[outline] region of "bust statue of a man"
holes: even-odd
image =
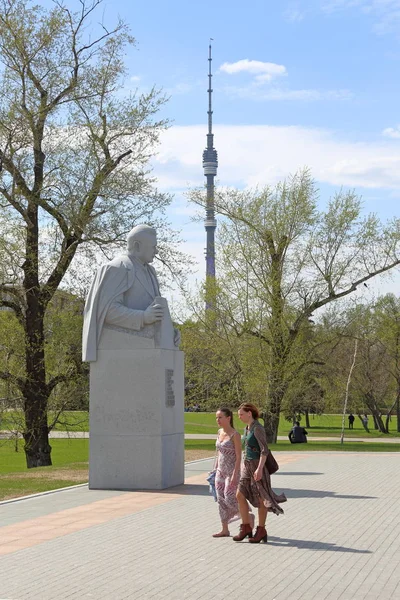
[[[138,225],[131,230],[127,238],[127,253],[118,256],[98,270],[87,297],[84,313],[83,342],[83,360],[92,362],[97,360],[97,348],[104,325],[134,332],[139,332],[147,326],[162,320],[164,315],[164,307],[153,300],[160,295],[158,280],[154,268],[149,264],[154,260],[157,250],[157,238],[155,229],[146,225]],[[174,339],[175,345],[179,346],[179,335],[177,331]]]

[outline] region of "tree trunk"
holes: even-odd
[[[269,400],[267,408],[265,412],[266,416],[264,425],[268,443],[277,444],[277,439],[282,402],[285,392],[285,383],[282,374],[282,369],[277,364],[272,361],[269,386]]]
[[[398,390],[396,406],[397,424],[397,432],[400,432],[400,390]]]
[[[285,336],[283,326],[283,311],[284,301],[281,287],[282,281],[282,248],[280,252],[275,251],[273,240],[269,240],[269,249],[271,256],[271,269],[272,291],[270,329],[272,345],[271,367],[268,386],[269,390],[268,397],[269,402],[267,408],[267,418],[265,425],[266,434],[268,443],[277,443],[279,421],[282,402],[287,385],[284,378],[285,360]]]
[[[380,411],[379,411],[376,400],[374,396],[371,392],[365,393],[365,403],[372,415],[374,423],[375,428],[382,433],[387,433],[387,430],[383,422]]]
[[[370,432],[368,427],[364,422],[363,418],[362,418],[361,414],[358,414],[358,416],[366,432],[368,433]]]
[[[398,394],[395,400],[389,409],[386,415],[386,420],[385,424],[386,428],[386,432],[389,433],[389,425],[391,418],[393,410],[396,407],[394,406],[398,406],[400,398],[400,394],[398,391]]]
[[[31,203],[28,208],[29,220],[26,239],[26,259],[24,265],[24,284],[26,299],[25,332],[25,349],[26,381],[23,393],[24,398],[25,428],[24,436],[27,467],[31,468],[51,465],[51,447],[48,440],[47,407],[49,394],[46,382],[44,322],[45,307],[41,294],[39,279],[38,256],[38,243],[39,239],[38,222],[38,209],[36,203]]]
[[[390,431],[390,423],[391,415],[391,411],[390,409],[386,415],[385,427],[388,434]]]
[[[374,415],[374,419],[376,423],[378,431],[379,431],[382,433],[388,433],[387,427],[386,427],[380,414],[376,414],[378,415]]]
[[[269,381],[269,387],[268,402],[266,410],[266,417],[265,427],[268,443],[277,443],[277,439],[282,402],[287,388],[287,384],[284,379],[283,368],[280,359],[276,360],[272,359],[271,369]]]
[[[30,428],[29,433],[24,433],[26,461],[27,468],[33,468],[52,465],[51,456],[51,447],[49,443],[47,424],[40,427]]]
[[[49,444],[47,418],[47,412],[48,394],[45,380],[44,359],[44,351],[37,346],[35,351],[31,352],[29,360],[27,360],[27,382],[24,395],[25,405],[25,430],[24,434],[26,459],[27,467],[31,468],[51,465],[51,447]]]
[[[277,444],[277,439],[279,424],[279,415],[274,414],[267,410],[265,421],[264,419],[264,426],[266,434],[268,444]]]
[[[310,428],[311,427],[310,425],[309,412],[307,409],[305,412],[306,426],[306,428]]]
[[[265,429],[268,443],[277,443],[277,439],[282,402],[287,386],[283,376],[283,369],[281,365],[281,360],[272,360],[269,382],[269,391],[268,404],[265,412],[266,416],[265,423]]]

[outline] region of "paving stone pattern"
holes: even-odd
[[[168,501],[155,505],[145,504],[122,516],[110,514],[108,520],[0,557],[0,600],[142,600],[259,600],[400,600],[400,475],[398,455],[389,453],[362,453],[314,452],[297,455],[277,453],[277,459],[285,463],[273,478],[274,489],[286,493],[285,516],[268,516],[269,544],[234,543],[230,538],[213,539],[211,535],[219,528],[217,507],[203,482],[203,472],[209,470],[212,461],[200,461],[186,467],[189,485],[168,496]],[[10,533],[10,526],[41,518],[81,506],[95,505],[103,500],[111,501],[125,494],[118,492],[92,492],[83,487],[0,506],[0,546],[2,529]],[[232,535],[239,528],[236,522],[231,527]]]

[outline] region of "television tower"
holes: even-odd
[[[215,231],[217,224],[215,217],[214,200],[214,179],[217,173],[218,161],[217,152],[214,147],[214,136],[212,130],[212,66],[212,47],[210,43],[209,47],[208,100],[208,123],[207,146],[203,153],[203,164],[204,174],[206,178],[206,217],[204,223],[206,234],[206,309],[211,308],[215,305],[214,298],[207,293],[213,289],[213,283],[215,279]]]

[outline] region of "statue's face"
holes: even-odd
[[[157,252],[157,241],[156,236],[149,234],[151,235],[144,235],[140,241],[139,251],[138,253],[138,257],[143,263],[147,264],[152,262]]]

